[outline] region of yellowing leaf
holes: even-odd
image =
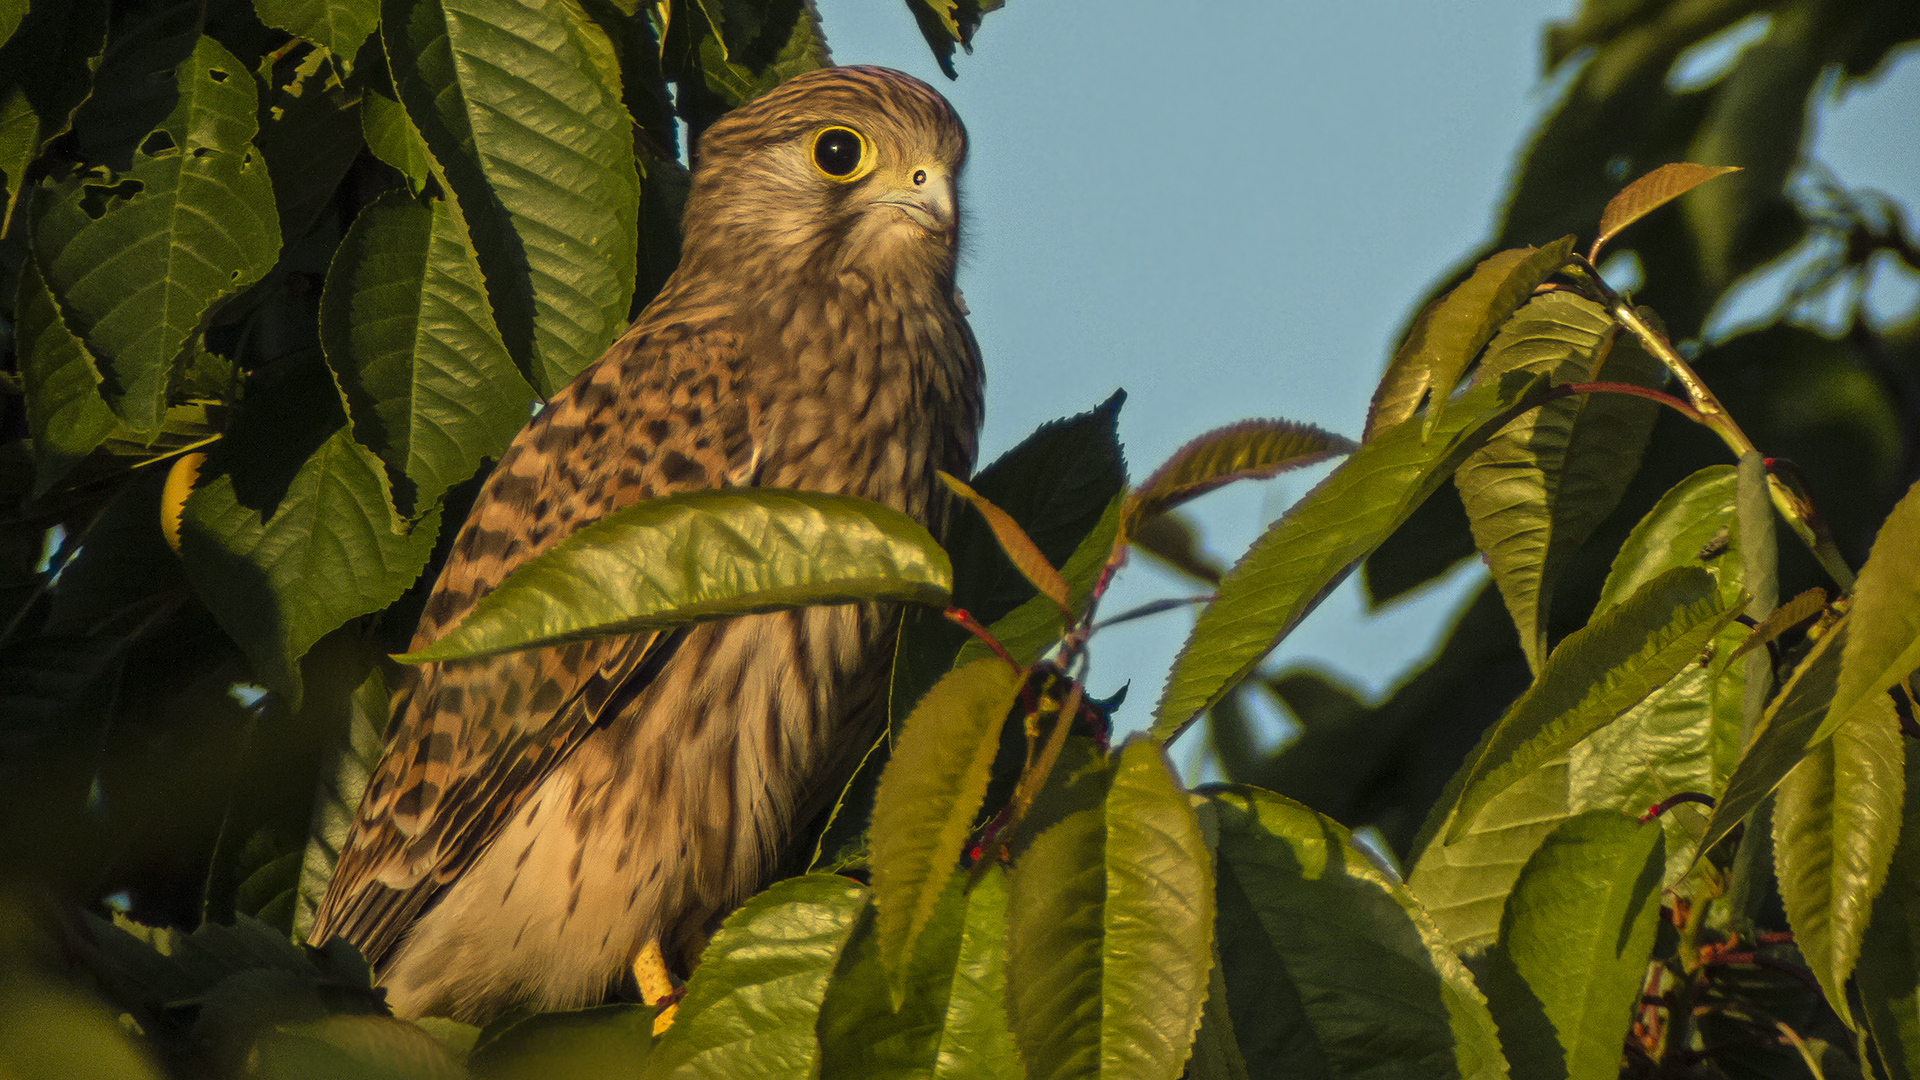
[[[1598,234],[1588,256],[1590,261],[1596,260],[1603,246],[1626,227],[1652,211],[1707,181],[1730,172],[1739,171],[1738,167],[1722,166],[1706,166],[1688,163],[1671,163],[1657,168],[1634,181],[1612,198],[1604,209],[1599,223]]]
[[[964,482],[942,471],[939,476],[948,488],[974,506],[988,523],[996,539],[1013,564],[1042,595],[1053,601],[1065,615],[1071,616],[1069,588],[1065,580],[1033,541],[1011,516],[976,492]]]

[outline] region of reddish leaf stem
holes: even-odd
[[[1577,382],[1560,385],[1550,392],[1550,396],[1557,397],[1583,393],[1612,393],[1640,397],[1663,405],[1679,413],[1695,423],[1706,423],[1700,412],[1681,400],[1665,393],[1633,384],[1612,382]]]
[[[965,629],[1017,672],[1022,671],[1022,667],[984,625],[980,624],[970,613],[963,609],[950,606],[943,611],[943,616]]]

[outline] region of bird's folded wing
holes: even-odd
[[[421,666],[396,696],[385,753],[372,776],[315,922],[312,938],[345,935],[378,963],[442,887],[464,872],[553,767],[656,675],[680,637],[669,631],[581,642]],[[466,522],[422,618],[415,647],[433,640],[525,560],[607,512],[643,499],[745,481],[758,457],[757,411],[733,393],[742,359],[736,337],[675,325],[650,335],[643,323],[552,401],[504,454]]]

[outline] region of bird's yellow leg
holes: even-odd
[[[669,972],[657,939],[649,939],[632,962],[632,971],[643,1000],[646,1004],[660,1009],[654,1022],[653,1033],[658,1036],[670,1026],[678,1006],[679,989]]]

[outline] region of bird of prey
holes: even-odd
[[[880,605],[836,605],[742,617],[680,629],[420,666],[396,689],[384,753],[368,785],[310,937],[344,936],[368,956],[396,1014],[484,1022],[517,1005],[549,1010],[593,1004],[618,985],[638,953],[656,943],[670,962],[686,963],[712,923],[758,887],[777,849],[850,771],[878,728],[895,619]],[[485,483],[424,609],[413,647],[429,644],[520,564],[605,514],[643,499],[699,489],[749,485],[849,494],[883,503],[939,530],[948,511],[935,472],[969,473],[981,414],[982,368],[954,281],[965,130],[945,99],[924,83],[891,69],[845,66],[802,74],[715,122],[698,142],[678,269],[626,334],[554,398],[512,442]]]

